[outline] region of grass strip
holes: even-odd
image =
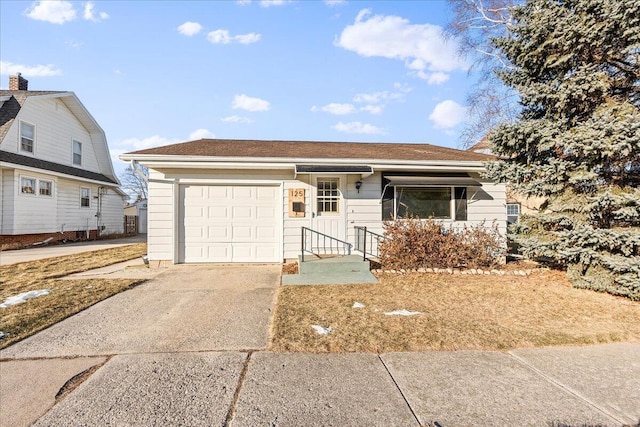
[[[602,293],[572,288],[563,272],[547,271],[527,276],[472,276],[432,274],[381,275],[379,284],[344,286],[284,286],[279,290],[270,348],[275,351],[316,352],[380,352],[475,349],[484,350],[506,350],[516,348],[561,345],[579,345],[620,341],[640,341],[640,303]],[[388,316],[383,313],[401,309],[422,312],[414,316]],[[309,325],[332,326],[332,333],[319,336]],[[355,301],[364,304],[365,308],[352,308]]]

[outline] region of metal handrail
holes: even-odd
[[[368,255],[375,258],[379,258],[379,249],[380,243],[384,240],[384,236],[367,230],[367,227],[359,226],[355,226],[355,249],[363,253],[363,260],[366,260]],[[367,247],[367,243],[369,244],[369,248]],[[369,238],[366,237],[369,235]]]
[[[304,255],[306,251],[317,256],[329,254],[346,255],[350,255],[352,244],[306,227],[302,227],[301,240],[301,261],[304,262]],[[322,246],[320,243],[322,239]],[[329,246],[326,245],[328,241]]]

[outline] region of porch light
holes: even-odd
[[[359,180],[355,182],[355,187],[358,193],[359,193],[359,191],[362,185],[362,181],[360,180]]]

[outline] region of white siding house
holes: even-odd
[[[113,169],[104,132],[73,92],[29,91],[26,80],[19,75],[10,77],[10,90],[0,90],[0,243],[25,242],[49,238],[53,240],[86,238],[123,232],[123,193]]]
[[[150,260],[174,263],[207,262],[277,262],[297,258],[301,251],[302,226],[353,245],[356,239],[356,226],[381,234],[385,220],[409,216],[434,217],[454,227],[484,223],[490,227],[495,220],[501,233],[506,233],[505,186],[481,179],[484,164],[491,156],[423,144],[213,140],[204,139],[124,154],[120,158],[149,168],[148,207],[148,255]]]

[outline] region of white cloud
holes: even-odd
[[[427,76],[427,82],[430,84],[436,84],[434,85],[442,84],[449,80],[449,75],[445,73],[437,72],[436,72]]]
[[[238,43],[243,44],[249,44],[257,42],[261,39],[261,35],[257,33],[247,33],[249,34],[240,35],[236,35],[234,38]]]
[[[407,93],[411,92],[412,89],[402,86],[396,87],[397,91],[383,91],[367,93],[359,93],[354,96],[353,101],[357,103],[363,103],[374,104],[387,103],[393,101],[401,101],[405,98]]]
[[[367,57],[382,57],[404,61],[411,73],[423,78],[432,85],[442,83],[444,74],[456,70],[464,70],[466,66],[457,53],[456,41],[445,38],[443,29],[439,26],[430,24],[411,24],[408,20],[398,16],[372,15],[370,9],[363,9],[358,14],[353,24],[346,26],[334,44]],[[432,78],[431,73],[440,73]]]
[[[383,110],[384,107],[380,105],[367,105],[360,108],[361,111],[367,111],[372,114],[381,114]]]
[[[190,37],[199,33],[203,28],[199,23],[195,22],[188,21],[184,23],[177,27],[178,32],[186,36]]]
[[[267,8],[267,7],[276,6],[282,6],[289,2],[286,0],[261,0],[260,2],[260,6]]]
[[[0,61],[0,75],[13,75],[19,72],[24,76],[29,77],[46,77],[60,75],[62,74],[62,70],[58,69],[54,64],[30,66],[20,64],[16,64],[5,61]]]
[[[191,132],[188,139],[191,140],[206,139],[215,138],[215,134],[206,129],[201,128]]]
[[[338,5],[346,4],[346,0],[324,0],[324,3],[329,6],[332,7]]]
[[[251,0],[236,0],[236,3],[240,5],[245,6],[251,4]]]
[[[233,115],[231,116],[225,117],[220,120],[224,122],[239,123],[251,123],[254,121],[251,119],[246,117],[242,117],[237,115]]]
[[[467,116],[467,109],[454,101],[450,100],[446,100],[437,104],[434,109],[429,118],[434,124],[434,128],[445,129],[451,128],[466,120]]]
[[[340,122],[333,126],[333,130],[334,129],[340,132],[354,134],[384,134],[384,130],[373,125],[359,122],[358,121],[346,123]]]
[[[62,24],[74,20],[76,17],[76,12],[71,2],[58,0],[51,0],[49,1],[38,1],[25,11],[26,16],[32,19],[43,21],[55,24]]]
[[[95,12],[95,6],[94,2],[88,2],[84,4],[83,19],[94,22],[99,22],[109,18],[109,15],[105,12]]]
[[[235,42],[242,44],[248,44],[257,42],[261,39],[261,35],[257,33],[251,33],[240,35],[231,36],[228,30],[222,29],[218,29],[207,34],[207,38],[211,43],[218,44],[229,44]]]
[[[346,104],[335,103],[331,103],[321,107],[313,106],[310,111],[323,111],[331,114],[338,115],[344,115],[351,114],[357,112],[356,108],[352,104],[344,103]]]
[[[84,44],[74,39],[71,39],[67,41],[64,43],[74,48],[78,48],[82,46]]]
[[[270,104],[268,101],[257,98],[247,96],[247,95],[242,94],[235,96],[232,105],[232,109],[240,109],[253,112],[262,111],[266,111],[270,109]]]

